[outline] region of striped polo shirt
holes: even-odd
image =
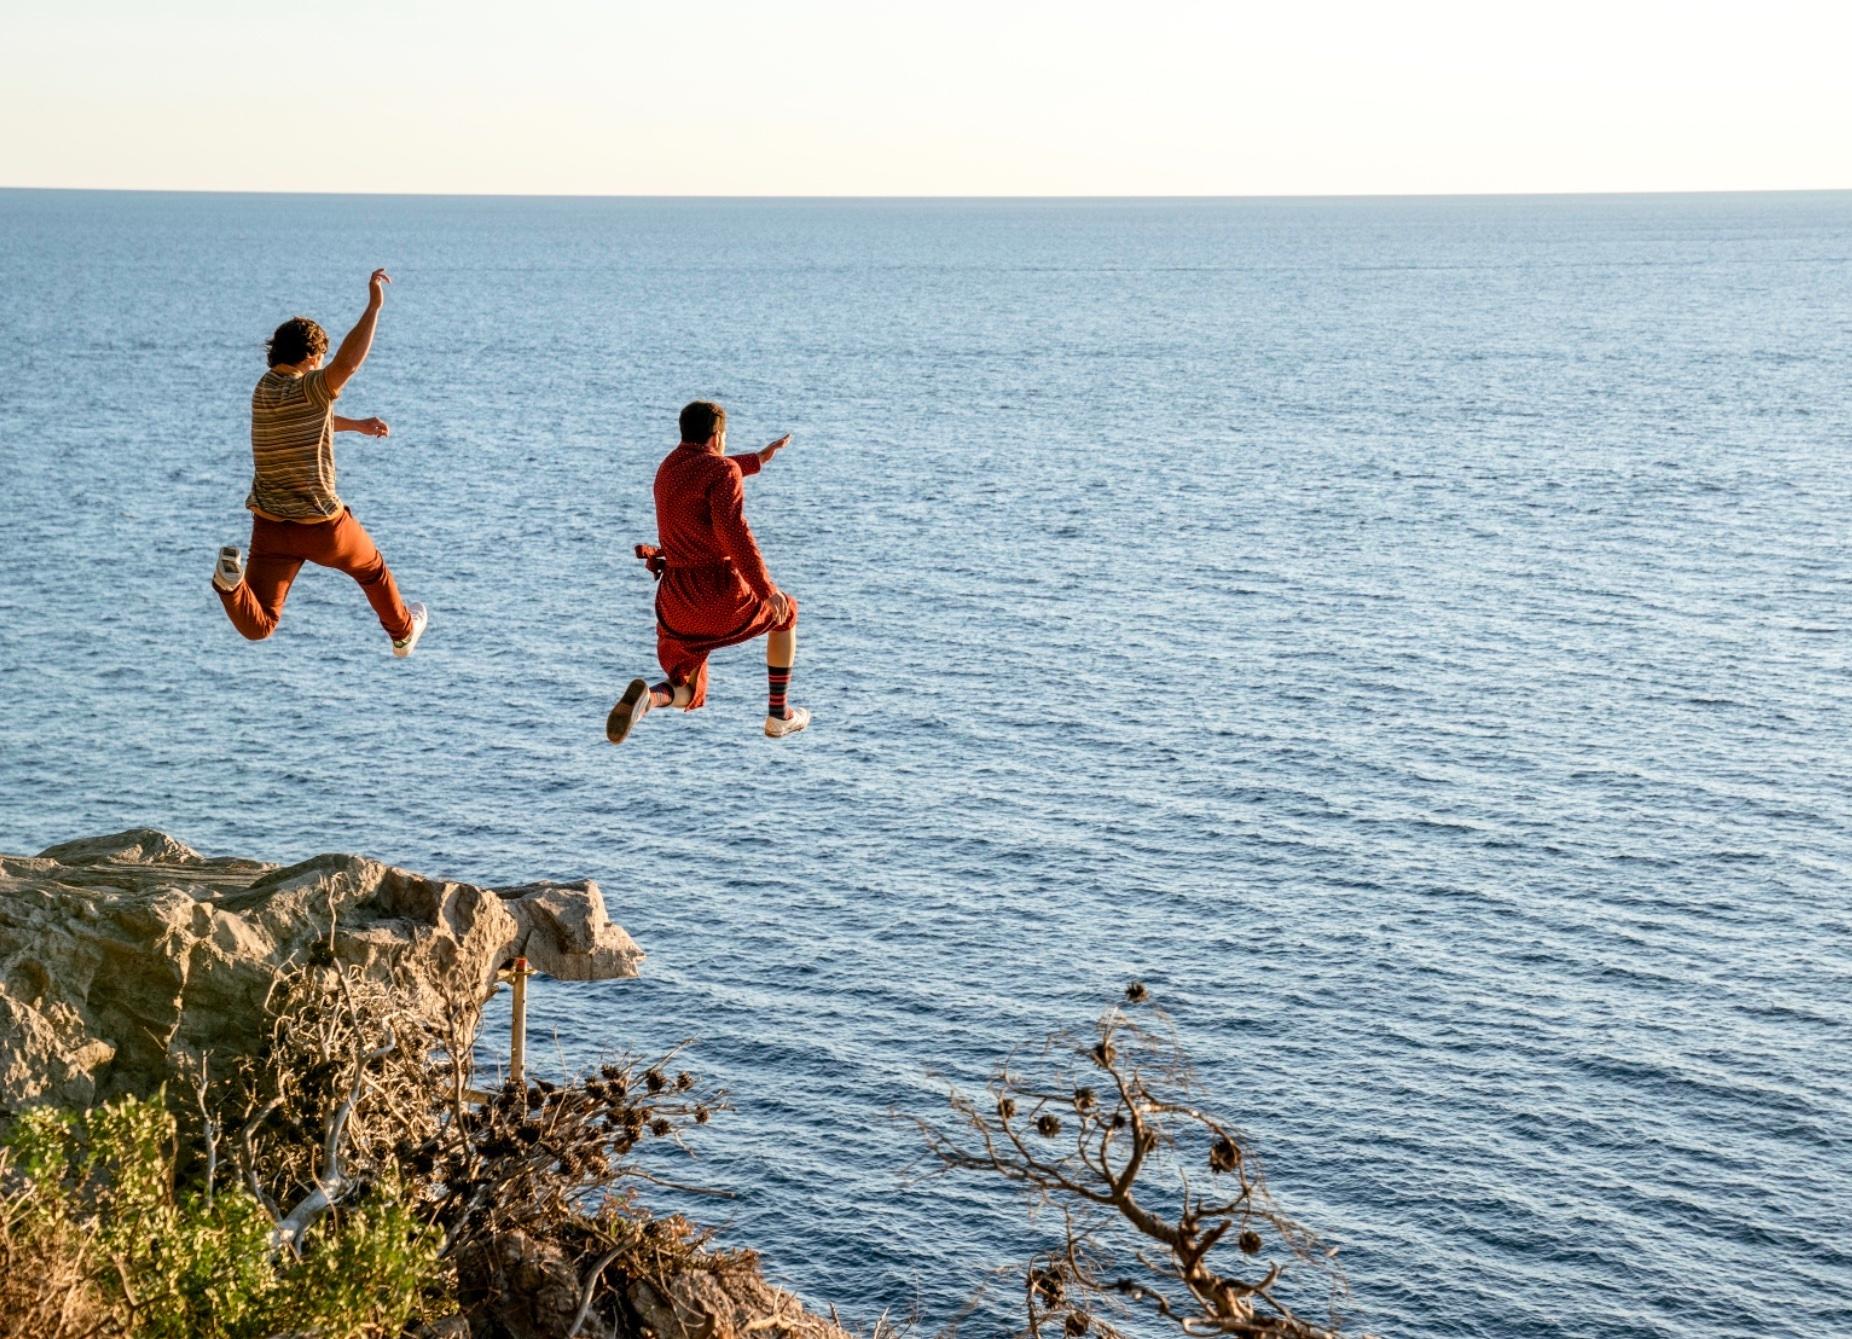
[[[251,401],[254,477],[246,507],[272,519],[306,522],[326,521],[339,516],[344,505],[337,494],[332,425],[334,397],[327,388],[323,368],[298,375],[271,369],[257,383]]]

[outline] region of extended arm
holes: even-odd
[[[726,457],[740,467],[742,475],[749,476],[755,474],[789,443],[791,434],[787,434],[758,451],[732,455]]]
[[[337,415],[332,415],[332,425],[334,432],[355,432],[374,437],[386,437],[390,435],[390,428],[386,421],[377,417],[365,419],[352,419]]]
[[[324,375],[324,383],[331,397],[339,394],[346,383],[361,367],[370,351],[379,313],[383,305],[383,287],[391,281],[384,269],[377,269],[370,278],[368,303],[363,315],[342,341]]]

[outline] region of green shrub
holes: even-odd
[[[63,1259],[58,1286],[69,1295],[87,1290],[108,1319],[88,1326],[93,1333],[134,1335],[136,1339],[257,1339],[282,1333],[357,1339],[400,1334],[438,1280],[438,1233],[418,1222],[390,1182],[377,1183],[357,1204],[323,1222],[299,1256],[272,1254],[272,1215],[247,1189],[235,1186],[178,1194],[175,1189],[176,1125],[159,1096],[146,1101],[128,1097],[78,1116],[48,1111],[29,1112],[18,1121],[0,1156],[6,1192],[0,1203],[0,1253],[26,1258],[54,1244]],[[18,1311],[0,1318],[0,1334],[48,1333],[19,1327]]]
[[[331,1230],[323,1229],[311,1252],[284,1278],[284,1287],[272,1297],[263,1332],[307,1333],[341,1339],[398,1334],[420,1311],[438,1279],[440,1234],[419,1221],[394,1188],[376,1187],[369,1201],[339,1217]]]

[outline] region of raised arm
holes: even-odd
[[[772,603],[779,592],[770,577],[756,540],[743,514],[744,496],[741,475],[730,469],[709,488],[709,502],[713,533],[748,586],[763,600]]]
[[[789,443],[791,435],[786,434],[758,451],[731,455],[726,458],[739,466],[743,475],[748,476],[755,474]]]
[[[383,304],[384,286],[392,281],[383,268],[374,271],[370,278],[368,303],[363,315],[343,340],[326,370],[323,380],[330,396],[338,395],[346,383],[361,367],[370,351],[378,316]]]

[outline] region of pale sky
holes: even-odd
[[[649,195],[1247,195],[1852,188],[1852,0],[1559,0],[1207,3],[1196,0],[944,0],[908,5],[820,0],[581,3],[577,0],[381,0],[296,6],[210,0],[0,0],[0,186],[367,192]]]

